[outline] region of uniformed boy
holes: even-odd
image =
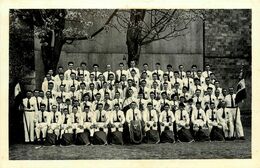
[[[152,78],[152,73],[149,69],[149,67],[147,63],[144,63],[143,66],[143,71],[141,72],[145,72],[147,75],[147,77],[150,81]]]
[[[144,128],[145,132],[149,131],[150,130],[158,130],[158,123],[157,125],[158,120],[158,116],[156,110],[153,109],[153,106],[151,102],[150,101],[147,105],[147,109],[146,107],[145,109],[142,114],[143,114],[143,118],[142,116],[144,123]]]
[[[226,106],[229,110],[231,114],[234,125],[235,130],[234,131],[234,137],[237,136],[237,138],[241,140],[245,140],[244,135],[243,128],[240,115],[240,109],[236,103],[235,101],[236,95],[234,92],[234,88],[232,87],[229,88],[229,93],[225,98]]]
[[[179,75],[181,80],[185,78],[186,76],[186,72],[184,70],[184,66],[183,65],[179,65]]]
[[[103,108],[103,104],[101,103],[100,102],[97,106],[97,110],[94,113],[94,117],[95,121],[94,126],[95,124],[95,132],[98,131],[103,130],[106,134],[107,136],[108,130],[108,125],[110,121],[109,116],[110,115],[109,112],[104,110]]]
[[[115,73],[113,71],[112,73],[112,68],[110,64],[109,63],[106,67],[106,71],[102,74],[104,75],[106,81],[108,81],[108,78],[110,74],[113,74],[115,77]]]
[[[71,80],[71,73],[77,74],[75,73],[77,73],[75,69],[74,68],[74,62],[70,62],[72,61],[68,62],[68,70],[67,70],[64,72],[65,80]]]
[[[99,65],[97,64],[93,64],[93,72],[90,73],[94,75],[94,81],[97,81],[98,80],[98,76],[102,73],[100,72],[99,71]]]
[[[42,136],[45,140],[46,136],[47,126],[47,121],[46,123],[44,119],[45,117],[47,112],[45,111],[46,107],[46,105],[44,104],[40,104],[40,108],[37,115],[35,123],[35,130],[37,142],[39,145],[41,141],[41,133],[42,131]]]
[[[165,128],[167,128],[171,131],[173,131],[173,124],[175,121],[175,117],[173,113],[170,109],[170,108],[169,104],[165,104],[164,107],[164,111],[162,111],[159,117],[160,127],[161,134],[164,130],[165,132]]]
[[[124,112],[120,110],[119,104],[116,103],[114,106],[114,108],[110,113],[110,117],[111,131],[112,133],[116,131],[117,130],[121,132],[123,132],[123,124],[125,123],[125,119]]]
[[[152,72],[155,73],[157,76],[157,80],[158,80],[162,81],[164,72],[161,70],[161,66],[160,63],[156,63],[155,66],[155,70]]]
[[[128,75],[127,76],[128,79],[131,75],[131,71],[134,70],[135,70],[137,78],[140,78],[140,72],[138,68],[137,69],[136,64],[134,60],[133,59],[130,63],[130,67],[127,71]]]
[[[127,72],[124,68],[124,63],[120,62],[122,63],[119,63],[119,68],[116,72],[116,79],[118,82],[122,81],[122,77],[123,73],[125,75],[127,75]]]
[[[86,68],[86,63],[85,62],[81,62],[80,65],[79,69],[78,67],[77,76],[80,77],[78,76],[83,75],[84,81],[89,81],[89,78],[90,74],[88,70]]]
[[[176,129],[178,137],[178,140],[181,142],[189,142],[189,143],[194,141],[194,140],[191,134],[190,129],[190,118],[188,113],[185,109],[185,105],[182,103],[179,104],[179,108],[175,113],[176,125]]]

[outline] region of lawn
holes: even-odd
[[[10,146],[9,151],[9,156],[10,160],[40,160],[53,159],[58,160],[83,159],[81,160],[88,159],[207,159],[216,158],[220,159],[227,158],[234,158],[245,159],[251,158],[251,129],[247,127],[244,128],[246,140],[242,141],[236,140],[237,141],[215,142],[196,142],[192,143],[158,144],[125,145],[123,146],[116,145],[100,146],[71,146],[67,147],[53,146],[44,147],[37,149],[37,145],[17,144]]]

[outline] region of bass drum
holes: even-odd
[[[141,121],[139,120],[132,120],[130,123],[130,129],[129,127],[130,135],[130,141],[135,144],[139,144],[141,143],[143,139],[142,126]]]

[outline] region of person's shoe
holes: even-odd
[[[231,141],[231,138],[227,137],[224,139],[227,141]]]
[[[240,137],[239,136],[239,140],[246,140],[244,136]]]
[[[234,137],[231,137],[230,140],[233,141],[237,138]]]

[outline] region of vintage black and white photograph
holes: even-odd
[[[252,81],[252,66],[251,27],[252,9],[153,9],[147,8],[133,9],[54,9],[23,9],[15,8],[9,10],[9,146],[9,160],[100,160],[187,159],[252,159],[251,151]]]

